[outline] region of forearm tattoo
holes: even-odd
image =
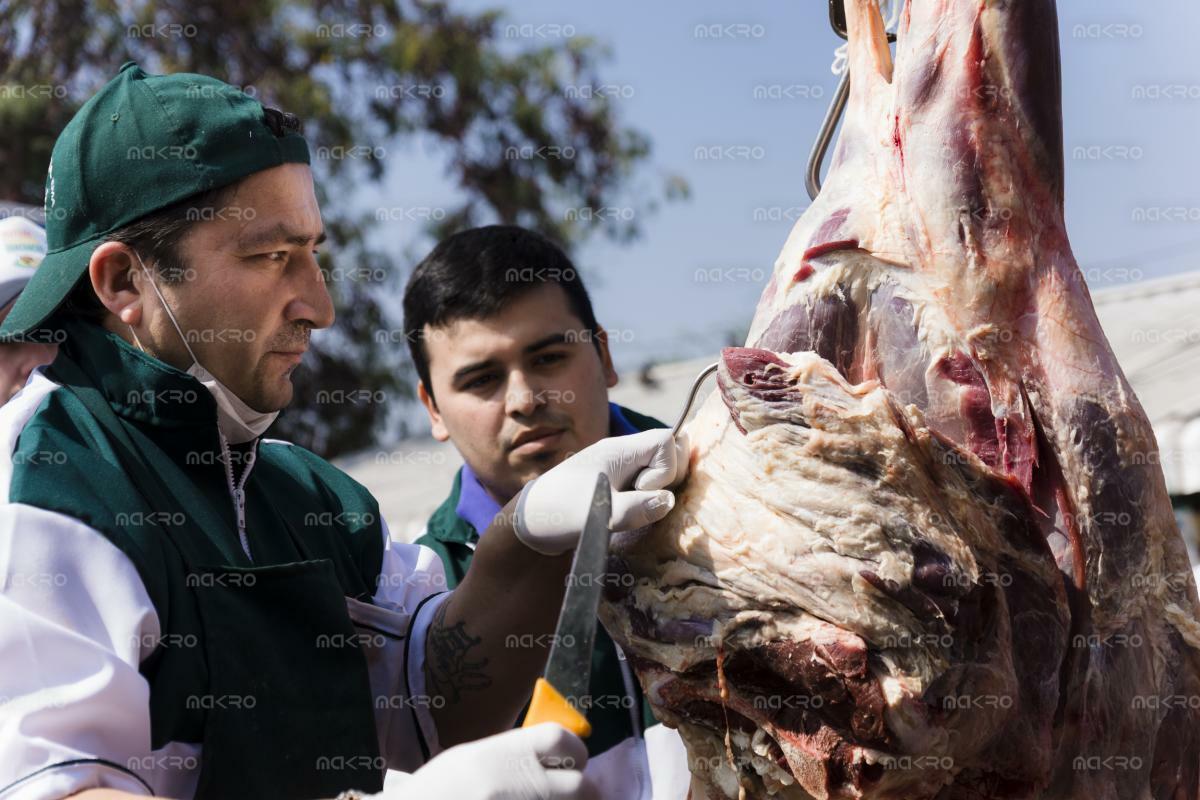
[[[449,705],[459,702],[465,690],[481,690],[489,688],[493,683],[491,676],[485,671],[488,664],[487,656],[479,655],[472,661],[472,650],[482,643],[482,637],[472,637],[465,631],[465,622],[461,621],[452,626],[447,626],[444,621],[450,602],[445,600],[440,606],[428,631],[426,646],[426,674],[430,695],[443,697]]]

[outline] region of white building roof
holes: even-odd
[[[1173,495],[1200,493],[1200,271],[1096,291],[1093,298],[1098,315],[1120,364],[1152,423],[1160,448],[1160,457],[1169,490]]]

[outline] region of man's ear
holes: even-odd
[[[595,338],[597,343],[599,355],[602,363],[602,367],[605,373],[607,387],[611,388],[617,385],[619,379],[616,371],[614,367],[609,347],[607,331],[601,326],[597,324],[597,332]]]
[[[94,250],[88,265],[88,276],[98,299],[103,306],[124,324],[136,328],[142,323],[142,296],[140,288],[142,283],[138,265],[132,250],[127,245],[117,242],[105,242]]]
[[[450,436],[433,398],[427,390],[423,382],[419,380],[417,386],[417,395],[427,412],[430,419],[432,436],[436,441],[443,442],[449,440]]]

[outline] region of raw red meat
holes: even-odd
[[[654,529],[618,540],[613,566],[631,578],[614,582],[602,618],[634,663],[659,716],[682,732],[692,760],[693,798],[1030,798],[1195,800],[1200,792],[1200,629],[1196,589],[1161,474],[1152,430],[1107,343],[1065,233],[1057,15],[1053,0],[911,0],[901,20],[894,64],[873,0],[847,0],[852,95],[826,187],[789,236],[757,308],[746,346],[723,352],[718,387],[689,428],[695,463],[675,511]]]

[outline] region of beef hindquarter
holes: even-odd
[[[723,352],[717,390],[689,427],[693,468],[672,515],[652,529],[618,537],[613,567],[630,575],[602,607],[603,622],[629,653],[658,716],[683,734],[693,774],[693,797],[1040,798],[1194,800],[1200,795],[1200,631],[1196,590],[1157,463],[1154,436],[1103,335],[1065,233],[1056,15],[1053,0],[910,0],[901,21],[894,64],[873,0],[847,0],[852,97],[823,193],[792,230],[759,303],[745,347]]]

